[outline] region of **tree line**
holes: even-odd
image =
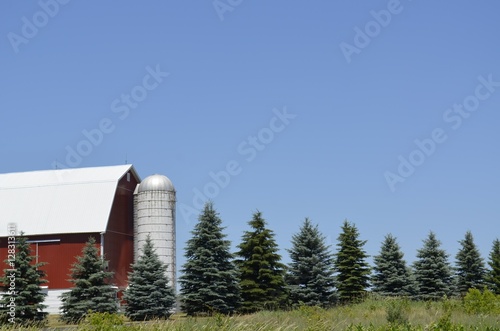
[[[236,252],[231,253],[231,242],[227,239],[222,222],[213,204],[209,202],[204,207],[185,247],[186,260],[181,270],[179,299],[182,311],[189,315],[247,313],[263,310],[292,309],[301,305],[327,307],[361,301],[370,291],[385,296],[402,296],[417,300],[436,300],[446,296],[464,296],[468,290],[488,288],[495,294],[500,294],[500,240],[494,240],[487,264],[481,256],[470,231],[466,232],[453,266],[449,261],[450,256],[441,248],[441,243],[431,231],[417,253],[417,259],[411,266],[407,264],[396,238],[390,234],[385,236],[379,252],[373,259],[373,267],[367,263],[368,256],[364,248],[367,240],[362,240],[355,224],[347,221],[343,222],[334,253],[316,224],[315,226],[307,217],[291,240],[292,247],[287,250],[292,262],[284,265],[274,234],[259,211],[255,212],[248,223],[249,229],[244,232]],[[100,257],[94,238],[90,238],[71,269],[70,280],[74,288],[62,295],[61,319],[68,323],[79,322],[89,311],[115,313],[118,309],[116,294],[110,283],[113,273],[106,270],[106,261]],[[123,297],[126,303],[124,310],[126,316],[136,321],[170,317],[175,304],[175,291],[167,284],[166,267],[159,259],[149,236],[138,260],[132,265],[127,288]],[[45,274],[39,268],[45,263],[36,263],[26,238],[22,234],[17,242],[15,288],[20,289],[14,294],[16,304],[14,308],[15,322],[21,324],[43,323],[46,319],[44,300],[46,295],[42,291]],[[11,297],[4,295],[0,302],[0,323],[11,323],[8,304]],[[9,284],[7,269],[0,283]]]
[[[487,288],[496,294],[500,294],[500,240],[494,240],[487,264],[481,256],[471,232],[467,230],[453,266],[449,260],[450,256],[442,248],[434,232],[430,232],[417,253],[417,259],[411,266],[407,264],[396,237],[390,234],[385,236],[379,252],[373,259],[374,265],[370,266],[367,261],[368,256],[364,248],[367,240],[362,240],[355,224],[346,220],[342,224],[335,251],[326,243],[325,238],[316,225],[306,218],[297,233],[293,235],[291,241],[292,247],[287,250],[291,261],[287,266],[282,263],[274,237],[274,232],[268,228],[261,212],[255,212],[248,224],[250,229],[245,231],[235,253],[230,253],[230,241],[226,239],[222,222],[212,203],[206,203],[185,249],[186,262],[182,268],[179,282],[181,286],[180,295],[183,311],[190,315],[220,313],[249,313],[266,309],[288,309],[302,305],[326,307],[356,302],[363,299],[370,291],[385,296],[402,296],[417,300],[437,300],[444,297],[463,296],[472,288],[481,290]]]

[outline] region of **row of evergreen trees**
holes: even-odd
[[[291,261],[287,267],[281,261],[273,231],[268,229],[261,213],[257,211],[249,223],[250,230],[244,232],[236,254],[230,254],[230,241],[226,239],[222,222],[212,203],[207,203],[193,231],[185,251],[186,262],[183,267],[180,279],[182,308],[189,315],[201,314],[242,312],[247,313],[265,309],[276,309],[304,305],[327,307],[340,303],[348,303],[362,299],[369,290],[385,296],[405,296],[420,300],[436,300],[445,296],[464,295],[469,288],[490,287],[495,293],[500,294],[500,241],[495,239],[490,256],[488,270],[475,244],[471,233],[467,232],[456,257],[456,267],[450,264],[448,254],[440,247],[440,243],[433,232],[429,233],[417,255],[417,259],[411,267],[406,264],[404,257],[395,237],[390,234],[385,237],[378,255],[374,256],[374,267],[370,267],[366,260],[368,256],[363,248],[366,242],[360,239],[359,231],[355,225],[347,221],[343,223],[337,242],[337,251],[332,253],[318,227],[306,218],[297,234],[292,237],[292,248],[288,250]]]
[[[438,299],[444,296],[464,296],[470,288],[482,289],[488,287],[497,294],[500,294],[500,241],[495,239],[488,263],[492,270],[487,269],[474,240],[471,232],[467,231],[463,240],[459,241],[461,247],[456,256],[456,264],[454,268],[448,261],[449,255],[440,247],[440,243],[433,232],[429,233],[422,248],[418,250],[417,259],[411,268],[407,267],[400,248],[395,237],[389,234],[384,239],[379,255],[374,257],[374,274],[372,278],[373,290],[383,295],[404,296],[410,296],[417,299],[428,300]]]
[[[101,258],[94,238],[90,237],[71,269],[70,281],[73,285],[72,289],[62,295],[61,320],[68,323],[76,323],[86,316],[89,311],[105,313],[116,313],[118,309],[118,301],[116,297],[116,291],[110,283],[113,273],[106,270],[107,261]],[[16,244],[16,254],[14,263],[15,271],[4,270],[4,275],[0,280],[9,290],[11,281],[13,290],[6,294],[0,301],[0,324],[11,323],[25,325],[43,325],[46,321],[47,313],[43,310],[48,307],[43,303],[47,294],[42,291],[41,286],[46,283],[46,275],[40,268],[46,263],[35,263],[35,258],[32,254],[27,238],[21,233]],[[138,321],[169,317],[175,304],[175,296],[174,291],[168,284],[168,279],[166,275],[166,265],[162,264],[148,235],[139,260],[132,266],[132,271],[129,275],[128,287],[124,294],[124,300],[128,303],[125,307],[125,315],[132,320]],[[13,272],[15,277],[8,278]],[[9,305],[12,297],[14,304]]]

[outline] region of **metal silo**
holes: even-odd
[[[151,238],[157,253],[160,259],[167,267],[167,275],[171,286],[176,289],[175,236],[175,212],[176,194],[175,189],[172,183],[166,176],[156,174],[146,178],[139,184],[134,197],[134,259],[136,262],[140,255],[148,234]]]

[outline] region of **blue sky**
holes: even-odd
[[[261,210],[276,235],[285,262],[290,261],[285,250],[305,217],[311,218],[334,246],[344,218],[357,224],[369,255],[377,254],[384,235],[390,232],[397,236],[408,261],[412,261],[430,229],[434,231],[453,258],[466,231],[471,230],[485,258],[494,239],[500,236],[499,124],[500,120],[500,45],[498,41],[500,3],[494,1],[441,3],[403,0],[354,2],[350,1],[182,1],[114,2],[46,0],[35,2],[9,0],[0,2],[0,45],[1,173],[53,169],[56,161],[59,167],[85,167],[133,163],[142,178],[155,173],[166,174],[177,188],[178,265],[183,264],[183,247],[196,220],[197,191],[212,199],[222,218],[229,238],[236,246],[254,211]]]

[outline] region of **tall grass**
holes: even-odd
[[[188,317],[181,315],[173,315],[169,321],[134,322],[126,321],[123,316],[98,314],[90,316],[78,326],[64,326],[65,331],[69,328],[76,330],[142,330],[146,331],[161,330],[186,331],[190,330],[219,331],[289,331],[293,330],[308,331],[329,331],[333,330],[350,331],[453,331],[457,330],[464,331],[500,331],[500,316],[498,312],[493,312],[488,314],[472,313],[464,308],[462,301],[445,299],[437,302],[413,302],[402,299],[370,298],[361,303],[353,305],[340,306],[330,309],[303,306],[291,311],[264,311],[250,315],[234,316],[217,315],[210,317]],[[49,319],[49,330],[61,330],[62,326],[54,325]],[[9,330],[6,325],[0,330]],[[23,330],[36,330],[32,328]]]

